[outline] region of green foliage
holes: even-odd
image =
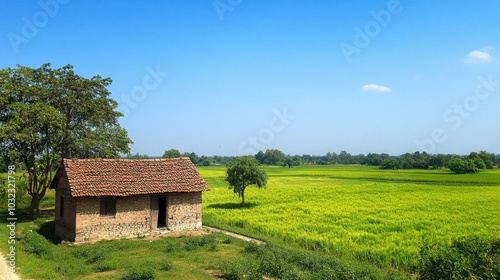
[[[480,151],[478,155],[482,159],[484,163],[486,168],[489,169],[493,169],[494,167],[495,154],[491,154],[485,151]]]
[[[419,279],[425,280],[442,279],[500,279],[500,240],[490,241],[474,236],[454,240],[450,246],[439,244],[426,245],[421,249],[420,254],[421,258],[419,268]]]
[[[117,119],[123,115],[116,111],[117,102],[110,98],[111,93],[107,89],[112,79],[95,76],[90,79],[75,74],[70,64],[58,69],[52,69],[50,64],[45,64],[36,69],[18,65],[16,69],[8,68],[0,70],[0,129],[1,157],[5,156],[4,151],[9,151],[7,156],[14,162],[22,161],[28,174],[27,191],[32,198],[31,209],[32,214],[40,215],[39,202],[43,198],[61,159],[70,157],[87,158],[91,157],[114,158],[119,157],[120,153],[128,153],[130,141],[125,130],[121,128]]]
[[[446,156],[442,154],[437,154],[439,155],[435,155],[431,156],[429,163],[429,165],[433,167],[435,169],[439,169],[445,166],[446,158]]]
[[[215,235],[204,235],[206,236],[199,237],[195,237],[188,239],[186,239],[185,244],[185,250],[188,251],[193,251],[204,247],[209,248],[210,251],[216,251],[217,247],[218,241]]]
[[[162,157],[163,158],[173,158],[186,157],[190,158],[191,162],[196,165],[201,166],[209,166],[213,163],[223,161],[225,161],[225,158],[219,156],[209,157],[203,156],[199,157],[196,153],[192,152],[191,153],[187,152],[181,154],[179,150],[175,149],[172,149],[165,151]]]
[[[262,276],[270,277],[274,279],[367,279],[374,279],[374,272],[361,268],[354,268],[330,257],[303,250],[296,250],[270,245],[258,245],[251,243],[245,246],[244,252],[255,258],[251,264],[247,263],[232,263],[222,269],[225,273],[225,279],[262,279]]]
[[[111,271],[116,269],[116,266],[107,262],[97,262],[95,266],[94,267],[94,271],[97,272],[102,272]]]
[[[166,151],[165,151],[162,157],[165,158],[177,158],[181,157],[181,154],[179,150],[175,149],[171,149]]]
[[[479,168],[477,167],[477,163],[473,160],[469,158],[464,158],[464,159],[456,157],[450,160],[447,165],[450,170],[458,174],[464,174],[468,173],[470,174],[479,173]]]
[[[150,157],[146,154],[142,154],[142,155],[138,153],[134,154],[128,153],[130,154],[127,154],[126,158],[129,159],[147,159]]]
[[[186,152],[181,155],[183,157],[189,157],[192,163],[196,165],[197,165],[199,160],[199,156],[196,153],[192,152],[190,153]]]
[[[172,269],[174,265],[173,262],[174,261],[169,260],[165,260],[162,265],[161,268],[161,270],[166,271],[168,271]]]
[[[248,268],[241,263],[239,262],[225,262],[219,268],[221,271],[221,275],[219,276],[223,279],[228,280],[239,280],[244,279],[244,275],[247,269]]]
[[[0,173],[7,172],[7,168],[9,164],[9,162],[6,162],[7,157],[6,159],[5,155],[3,158],[0,153]],[[0,183],[2,183],[1,181],[0,179]]]
[[[282,151],[275,149],[269,149],[264,152],[260,151],[254,156],[257,161],[261,164],[269,165],[273,165],[280,166],[285,165],[285,155]],[[291,159],[291,162],[293,162],[293,159]]]
[[[80,258],[85,259],[87,264],[93,264],[101,261],[107,258],[108,252],[107,248],[103,247],[101,247],[82,245],[84,246],[78,247],[73,251],[73,255],[77,258]]]
[[[141,267],[143,268],[137,268],[129,269],[126,274],[121,277],[122,280],[152,280],[156,279],[156,273],[154,269],[146,267]]]
[[[35,231],[30,230],[25,232],[22,236],[21,242],[23,251],[40,256],[46,256],[52,254],[52,247],[50,242],[41,235]]]
[[[400,163],[398,159],[396,158],[390,158],[382,161],[381,164],[380,169],[390,169],[395,170],[400,168]]]
[[[477,169],[486,169],[486,165],[482,158],[479,154],[475,152],[471,152],[468,157],[469,159],[473,161],[474,164]]]
[[[242,198],[241,206],[244,206],[245,202],[245,198],[244,195],[246,187],[250,185],[255,185],[259,188],[265,187],[267,183],[267,176],[265,172],[259,169],[259,165],[258,161],[254,158],[249,156],[244,156],[235,158],[228,163],[227,167],[226,176],[226,180],[233,189],[234,193],[237,193]]]
[[[283,165],[285,157],[284,153],[282,151],[275,149],[267,149],[265,153],[265,157],[264,164],[269,165],[276,165],[280,166]]]
[[[302,160],[301,160],[300,156],[296,155],[292,157],[291,156],[287,156],[284,162],[284,166],[288,166],[290,168],[294,166],[298,166],[300,165]]]
[[[245,246],[244,251],[247,253],[257,253],[260,249],[261,248],[257,243],[253,242],[248,242]]]

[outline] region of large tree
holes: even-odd
[[[241,198],[241,206],[244,207],[245,203],[245,195],[244,193],[247,186],[251,185],[255,185],[259,188],[265,187],[267,183],[267,175],[264,171],[259,169],[259,163],[254,157],[248,156],[243,156],[232,159],[227,165],[227,173],[226,180],[235,193],[237,193]]]
[[[118,158],[120,153],[129,153],[129,144],[133,142],[128,138],[126,130],[120,127],[117,119],[123,115],[116,111],[117,102],[110,98],[110,93],[107,88],[112,83],[111,79],[95,76],[89,79],[76,74],[70,64],[58,69],[52,69],[50,64],[45,64],[36,69],[18,65],[16,69],[8,68],[0,70],[0,130],[1,152],[8,155],[13,161],[20,161],[26,166],[28,187],[27,192],[32,197],[30,212],[36,215],[40,213],[39,204],[51,182],[55,169],[63,158]]]

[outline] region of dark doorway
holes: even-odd
[[[159,197],[158,200],[158,217],[157,228],[162,228],[166,227],[167,208],[167,204],[166,197]]]

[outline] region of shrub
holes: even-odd
[[[500,279],[500,240],[493,241],[489,241],[476,237],[467,237],[452,241],[451,246],[427,245],[423,246],[420,253],[421,258],[419,266],[420,279],[424,280],[431,279]]]
[[[250,242],[245,245],[244,252],[249,253],[255,253],[259,251],[260,250],[260,246],[256,243],[254,242]]]
[[[163,264],[161,268],[161,270],[166,271],[168,271],[172,269],[173,267],[173,262],[170,260],[166,260]]]
[[[192,251],[202,247],[208,247],[210,251],[216,251],[218,242],[216,236],[214,235],[205,235],[207,236],[199,237],[194,237],[186,239],[185,244],[185,250],[188,251]]]
[[[91,269],[87,266],[83,266],[77,263],[69,261],[66,262],[61,262],[57,264],[54,268],[54,273],[55,271],[58,275],[59,276],[64,278],[62,279],[74,279],[78,277],[79,276],[87,275],[91,273]]]
[[[243,279],[244,274],[244,270],[243,266],[239,263],[238,262],[235,262],[231,263],[225,263],[222,267],[221,272],[222,270],[221,278],[227,280],[239,280]]]
[[[290,249],[280,247],[271,245],[260,246],[255,244],[250,243],[245,246],[245,252],[257,256],[255,263],[252,263],[253,266],[247,266],[248,268],[246,275],[250,275],[254,272],[258,272],[257,277],[264,275],[279,279],[332,279],[349,280],[370,279],[370,272],[359,268],[354,269],[341,263],[334,259],[307,251]]]
[[[34,231],[28,231],[23,234],[22,240],[23,248],[23,250],[26,252],[37,255],[41,256],[48,255],[52,253],[52,244],[46,239],[41,235]]]
[[[96,272],[103,272],[110,271],[115,269],[117,268],[113,265],[109,263],[105,262],[100,262],[95,265],[94,270]]]
[[[210,235],[206,235],[201,238],[200,246],[203,247],[208,247],[208,250],[211,251],[217,251],[218,240],[217,239],[215,235],[211,234]]]
[[[185,250],[188,251],[193,251],[199,248],[200,247],[200,243],[197,239],[193,238],[190,238],[185,240]]]
[[[175,248],[174,244],[171,243],[167,243],[165,246],[165,252],[169,253],[174,251]]]
[[[86,246],[78,247],[73,251],[73,255],[77,258],[81,258],[85,259],[87,264],[91,264],[99,262],[105,259],[108,253],[107,249],[103,247],[99,247],[94,245],[95,246]]]
[[[124,275],[120,278],[123,280],[150,280],[155,279],[156,276],[155,271],[153,268],[135,268],[137,269],[132,269],[127,272],[128,273]]]

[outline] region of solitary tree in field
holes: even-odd
[[[35,215],[40,213],[39,204],[51,182],[55,169],[63,158],[118,158],[120,153],[129,153],[129,144],[133,142],[128,138],[126,130],[120,127],[117,119],[123,115],[116,111],[117,102],[110,98],[110,93],[106,88],[112,83],[111,79],[98,76],[88,79],[75,74],[70,64],[58,69],[52,69],[49,64],[44,64],[40,68],[34,69],[18,65],[15,69],[8,68],[0,70],[0,156],[7,154],[11,160],[25,163],[27,176],[27,191],[31,198],[31,213]]]
[[[241,205],[243,208],[245,204],[245,197],[244,193],[247,186],[251,185],[255,185],[259,188],[265,187],[267,183],[267,175],[264,170],[260,170],[258,161],[254,157],[248,156],[244,156],[235,158],[228,163],[227,168],[227,172],[226,181],[230,184],[230,188],[242,198]]]

